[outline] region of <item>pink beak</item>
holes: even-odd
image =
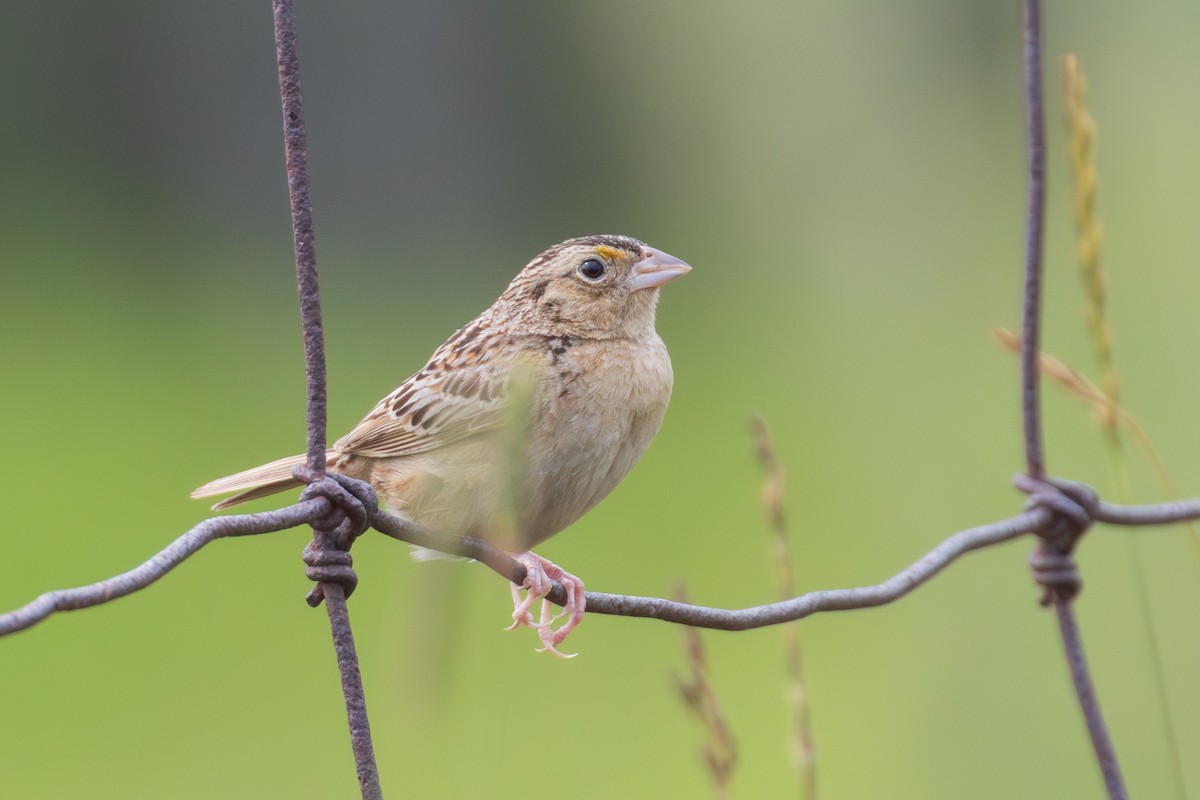
[[[692,267],[683,261],[659,250],[643,246],[642,257],[632,268],[630,282],[633,291],[660,287],[673,280],[691,271]]]

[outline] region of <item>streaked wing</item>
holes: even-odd
[[[464,365],[461,359],[439,359],[440,349],[426,368],[412,376],[383,400],[347,435],[334,444],[334,450],[375,458],[399,457],[425,452],[502,426],[509,417],[510,372],[506,359],[494,359]]]

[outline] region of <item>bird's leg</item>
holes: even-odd
[[[547,560],[529,551],[514,556],[526,569],[526,578],[521,587],[511,585],[514,602],[513,623],[507,630],[513,630],[519,627],[530,627],[536,629],[543,644],[538,652],[550,652],[561,657],[572,657],[576,654],[564,654],[556,648],[583,618],[585,607],[584,585],[580,579]],[[555,582],[562,585],[567,594],[567,599],[562,612],[552,614],[552,603],[545,597],[551,590]],[[543,600],[539,621],[535,623],[531,611],[532,605],[539,599]],[[554,621],[564,616],[568,617],[566,621],[556,629],[552,627]]]

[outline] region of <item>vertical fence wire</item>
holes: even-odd
[[[1024,79],[1027,131],[1028,186],[1021,370],[1022,376],[1022,404],[1027,474],[1038,481],[1046,476],[1039,403],[1040,304],[1041,296],[1045,186],[1045,128],[1043,108],[1041,14],[1040,0],[1024,0]],[[1104,721],[1086,659],[1073,605],[1073,593],[1060,592],[1053,595],[1061,639],[1078,700],[1110,800],[1126,800],[1127,795],[1113,743]]]
[[[307,466],[319,475],[325,468],[326,430],[326,369],[311,207],[308,188],[306,136],[303,113],[299,62],[296,41],[293,0],[272,0],[285,144],[285,153],[304,344],[307,382]],[[344,694],[351,740],[362,797],[366,800],[381,800],[382,792],[373,747],[363,686],[343,586],[334,582],[322,582],[319,587],[324,596]],[[314,528],[314,547],[333,547],[331,533]]]

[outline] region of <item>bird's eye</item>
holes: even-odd
[[[589,258],[581,263],[577,268],[577,272],[585,279],[593,282],[598,281],[605,276],[607,269],[603,262],[595,258]]]

